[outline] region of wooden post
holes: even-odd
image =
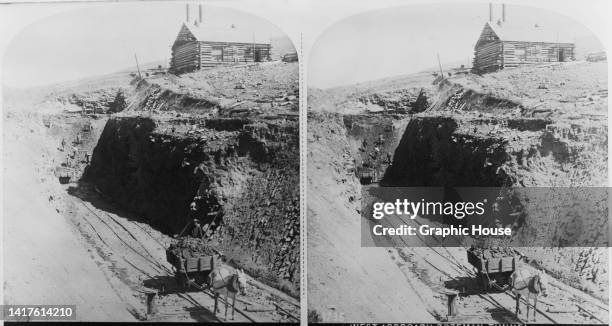
[[[199,24],[201,24],[203,19],[202,9],[202,5],[200,4],[198,5],[199,15],[199,21],[198,19]]]
[[[141,71],[140,70],[138,61],[136,53],[134,55],[135,57],[137,68],[140,80],[141,79],[142,79]]]
[[[157,293],[153,291],[148,291],[150,292],[146,292],[147,298],[147,315],[155,315],[157,312],[156,299]]]
[[[457,293],[450,292],[446,292],[447,300],[447,316],[449,317],[453,317],[457,315],[456,304]]]
[[[252,35],[252,40],[253,56],[253,60],[254,64],[256,62],[255,47],[255,37],[253,32]]]
[[[444,74],[442,69],[440,60],[439,53],[437,53],[437,57],[439,65],[440,72],[443,79],[445,79]]]

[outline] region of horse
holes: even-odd
[[[210,272],[208,282],[209,286],[214,294],[214,312],[215,316],[218,311],[217,306],[218,299],[221,294],[225,293],[225,319],[227,319],[228,296],[231,296],[232,300],[232,320],[234,319],[235,301],[236,295],[239,291],[241,295],[245,295],[246,283],[246,276],[242,269],[231,271],[223,267],[219,267]]]
[[[548,280],[546,274],[540,270],[534,275],[524,268],[522,269],[517,269],[510,277],[510,286],[512,287],[512,291],[515,295],[516,299],[516,310],[515,314],[519,319],[520,309],[519,305],[521,296],[525,296],[527,309],[526,316],[526,320],[529,321],[529,314],[530,306],[529,302],[532,295],[534,299],[534,306],[533,321],[536,321],[538,295],[541,293],[545,298],[547,295]]]

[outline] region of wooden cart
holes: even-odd
[[[178,285],[185,290],[189,289],[192,282],[200,285],[204,285],[209,274],[217,264],[217,258],[213,256],[185,257],[185,255],[178,256],[173,252],[169,250],[166,250],[167,261],[174,266],[176,271],[175,276]]]
[[[365,166],[361,166],[357,168],[356,173],[359,180],[361,184],[366,185],[370,184],[377,181],[375,175],[374,169]]]
[[[476,253],[473,249],[468,249],[467,254],[468,262],[477,269],[477,276],[481,285],[482,285],[485,290],[495,289],[504,290],[509,287],[511,274],[515,271],[516,267],[517,259],[515,256],[507,256],[496,258],[490,258],[486,259],[480,254]]]
[[[61,184],[69,184],[73,176],[73,170],[67,167],[58,167],[55,172],[56,176],[57,176],[60,183]]]

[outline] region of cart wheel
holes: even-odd
[[[488,281],[486,275],[482,274],[480,274],[480,278],[482,286],[484,291],[488,291],[489,287]]]
[[[196,280],[198,284],[206,286],[208,278],[210,271],[202,271],[196,275]]]
[[[511,282],[511,277],[513,272],[508,272],[505,278],[505,282],[504,285],[508,287],[510,286]]]
[[[188,289],[188,285],[186,277],[182,274],[181,273],[177,273],[176,276],[176,281],[178,286],[184,290],[186,290]]]

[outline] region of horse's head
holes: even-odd
[[[541,294],[545,297],[547,296],[548,280],[548,278],[545,272],[541,270],[539,270],[537,275],[538,285]]]
[[[238,269],[237,272],[238,286],[238,290],[239,290],[241,295],[245,295],[245,292],[247,284],[247,280],[246,275],[242,269]]]

